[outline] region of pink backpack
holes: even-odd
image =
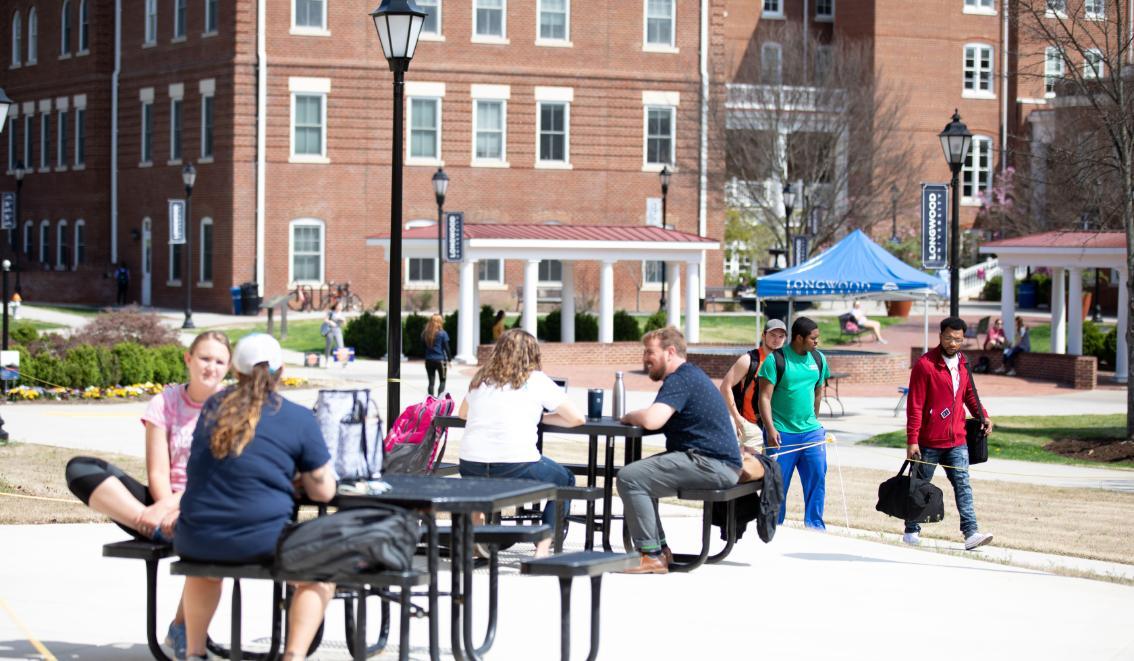
[[[433,422],[436,417],[451,415],[455,407],[453,398],[447,393],[442,398],[426,397],[425,401],[411,405],[402,412],[390,427],[384,445],[385,455],[383,463],[384,472],[407,474],[431,474],[444,456],[448,428],[439,431]]]

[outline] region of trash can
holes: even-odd
[[[261,298],[258,294],[258,287],[256,283],[252,282],[247,282],[240,285],[243,314],[247,316],[257,316],[260,310]]]
[[[233,313],[235,315],[242,315],[243,311],[242,300],[242,291],[240,286],[234,286],[230,288],[230,294],[232,299]]]
[[[1021,309],[1033,309],[1037,307],[1038,286],[1036,282],[1031,280],[1026,280],[1018,284],[1017,303],[1017,307]]]

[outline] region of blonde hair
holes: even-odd
[[[440,314],[433,314],[430,318],[421,336],[425,343],[427,351],[431,348],[438,333],[443,330],[444,320]]]
[[[253,366],[251,375],[239,374],[237,385],[229,390],[224,396],[212,416],[216,423],[210,441],[210,450],[215,459],[223,459],[229,456],[238,457],[254,436],[264,405],[274,393],[278,385],[280,371],[271,372],[265,362]]]
[[[684,359],[687,355],[687,349],[685,339],[683,333],[675,327],[671,325],[663,328],[653,330],[645,334],[642,339],[643,344],[645,345],[651,342],[658,342],[663,350],[673,346],[678,356]]]
[[[188,355],[192,356],[200,344],[205,341],[214,341],[219,343],[224,346],[229,355],[229,362],[231,362],[232,350],[231,344],[229,338],[225,333],[218,331],[205,331],[196,336],[188,347],[187,351]]]
[[[480,368],[472,379],[469,388],[473,389],[483,384],[500,387],[507,385],[515,389],[522,387],[527,381],[531,373],[542,369],[539,345],[535,337],[521,329],[510,329],[502,334],[495,344],[491,355],[485,365]]]

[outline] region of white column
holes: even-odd
[[[686,306],[685,335],[687,344],[694,344],[699,342],[699,305],[700,287],[699,276],[700,266],[699,262],[686,262]]]
[[[1128,349],[1126,335],[1129,322],[1129,298],[1128,294],[1129,276],[1125,271],[1120,271],[1118,295],[1117,324],[1116,372],[1116,382],[1127,383],[1129,374]]]
[[[599,341],[605,343],[613,342],[613,319],[614,307],[613,284],[613,270],[614,262],[605,260],[601,263],[600,280]]]
[[[459,280],[459,291],[460,289],[458,320],[459,324],[457,357],[455,361],[466,364],[476,364],[476,358],[474,340],[474,325],[478,323],[474,303],[474,293],[476,269],[476,262],[472,260],[467,260],[460,263]]]
[[[538,302],[537,291],[539,259],[530,259],[525,262],[523,292],[522,328],[535,337],[537,331],[537,306]]]
[[[1015,333],[1015,264],[1002,264],[1001,316],[1003,321],[1006,338],[1010,343],[1014,343],[1016,338]]]
[[[566,343],[573,343],[575,339],[575,294],[574,271],[574,261],[561,261],[562,268],[561,307],[561,342]]]
[[[1066,271],[1061,268],[1053,268],[1052,273],[1051,304],[1051,353],[1066,354],[1066,315],[1065,304],[1066,292],[1065,287]]]
[[[1083,321],[1082,280],[1082,268],[1069,268],[1068,272],[1070,281],[1068,299],[1068,324],[1067,353],[1073,355],[1082,355]]]
[[[681,302],[681,263],[677,262],[668,262],[666,267],[668,296],[667,294],[667,324],[679,329],[681,326],[681,314],[680,310]]]
[[[479,287],[479,277],[474,278],[473,295],[473,306],[471,315],[472,319],[473,333],[473,340],[474,354],[476,349],[482,343],[480,318],[481,300],[481,293]]]

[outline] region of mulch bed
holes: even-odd
[[[1044,449],[1066,457],[1089,461],[1106,462],[1134,461],[1134,441],[1123,439],[1057,439],[1046,445]]]

